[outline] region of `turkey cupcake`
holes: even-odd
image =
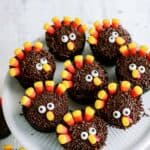
[[[131,42],[131,37],[127,30],[123,28],[118,19],[112,19],[112,21],[108,20],[109,19],[104,19],[101,24],[99,21],[96,21],[93,26],[89,31],[90,36],[88,37],[88,41],[94,55],[97,59],[99,61],[107,65],[111,65],[115,64],[117,59],[119,55],[119,49],[121,45]]]
[[[93,56],[91,55],[86,55],[85,57],[81,55],[78,55],[74,57],[74,61],[66,60],[64,64],[65,70],[61,72],[63,73],[61,75],[64,83],[68,89],[68,93],[72,99],[79,103],[84,104],[94,103],[94,96],[95,92],[96,92],[106,84],[108,80],[106,71],[104,69],[100,64],[95,61]]]
[[[128,81],[122,81],[118,84],[114,82],[108,84],[107,88],[100,90],[97,94],[97,98],[95,102],[95,108],[97,112],[98,115],[102,118],[109,124],[114,127],[122,129],[125,129],[130,127],[134,124],[135,124],[141,119],[141,115],[143,112],[143,108],[140,96],[143,92],[142,88],[139,86],[132,86],[130,82]]]
[[[2,99],[0,96],[0,139],[7,137],[9,134],[10,136],[10,131],[6,123],[3,115],[2,106]]]
[[[65,123],[58,124],[56,130],[58,141],[66,150],[73,150],[71,149],[78,150],[97,150],[101,148],[105,145],[105,143],[107,136],[107,128],[106,124],[103,120],[98,117],[93,114],[95,114],[95,110],[92,108],[88,106],[87,106],[84,111],[83,111],[79,109],[72,111],[74,112],[69,112],[65,114],[63,118],[64,122]]]
[[[128,80],[133,83],[132,84],[141,86],[144,90],[146,90],[150,89],[150,55],[148,47],[144,45],[137,47],[135,43],[130,43],[130,44],[123,46],[120,49],[120,51],[122,55],[123,56],[119,58],[116,65],[116,73],[118,80]]]
[[[34,82],[39,81],[44,81],[50,79],[52,79],[54,74],[55,68],[55,61],[53,55],[47,51],[43,49],[43,44],[40,42],[35,42],[34,46],[33,44],[29,42],[25,42],[24,44],[24,48],[23,49],[17,48],[15,51],[15,56],[10,59],[9,64],[9,73],[11,77],[15,77],[20,83],[24,88],[26,88],[32,86]]]
[[[52,18],[52,20],[53,24],[51,25],[47,23],[44,26],[46,33],[45,32],[47,46],[49,47],[49,51],[53,53],[57,59],[62,61],[64,60],[73,58],[75,55],[80,54],[81,54],[84,48],[86,38],[85,37],[85,33],[86,27],[87,26],[82,24],[80,19],[78,18],[73,19],[75,20],[71,20],[71,18],[67,16],[66,16],[62,19],[64,20],[61,20],[57,17]]]
[[[65,91],[66,91],[66,87],[61,83],[57,84],[59,85],[54,85],[54,81],[48,80],[44,82],[40,81],[34,83],[34,87],[29,87],[25,92],[25,96],[22,97],[20,101],[20,103],[23,107],[23,113],[26,119],[30,124],[32,127],[39,131],[43,132],[47,132],[54,131],[57,124],[61,122],[65,113],[68,111],[68,98]]]

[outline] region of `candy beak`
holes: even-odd
[[[55,117],[54,113],[52,111],[48,111],[46,114],[46,117],[48,121],[54,121]]]
[[[136,69],[132,71],[132,77],[135,79],[140,79],[141,77],[141,76],[140,72]]]
[[[124,116],[121,118],[122,124],[124,127],[128,127],[131,123],[132,125],[133,120],[129,117]]]
[[[43,66],[43,70],[46,72],[48,72],[52,70],[51,66],[48,64],[44,64]]]
[[[68,42],[67,45],[67,47],[69,51],[73,51],[74,47],[75,49],[75,44],[72,42]]]
[[[94,86],[95,85],[96,86],[100,86],[102,84],[102,80],[100,78],[96,77],[93,79]]]
[[[96,144],[97,140],[97,137],[95,135],[91,135],[91,133],[88,137],[88,139],[91,145],[92,145]]]
[[[115,41],[118,45],[122,45],[125,44],[125,40],[121,37],[117,37]]]

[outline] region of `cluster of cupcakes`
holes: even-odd
[[[42,132],[47,132],[56,131],[59,143],[67,150],[73,149],[78,150],[94,150],[104,147],[108,133],[107,129],[107,125],[122,129],[128,128],[137,123],[141,118],[141,113],[144,111],[142,103],[141,96],[144,92],[150,88],[150,55],[148,47],[142,45],[140,47],[133,43],[130,35],[121,25],[118,19],[111,19],[113,20],[104,19],[102,22],[96,21],[89,31],[88,42],[94,55],[88,54],[83,56],[82,54],[86,40],[86,25],[82,24],[81,20],[78,17],[73,20],[69,17],[64,17],[63,21],[57,17],[52,18],[53,24],[46,23],[44,26],[45,34],[45,39],[49,50],[44,50],[42,42],[36,42],[33,44],[29,42],[25,42],[22,49],[19,48],[15,50],[15,56],[9,60],[9,70],[10,76],[15,77],[24,88],[26,88],[24,96],[21,98],[20,103],[23,109],[23,113],[26,119],[31,125],[35,129]],[[53,78],[56,67],[55,59],[60,61],[64,61],[64,69],[61,74],[62,79],[61,83],[54,84]],[[108,82],[108,76],[104,66],[106,65],[116,65],[116,74],[118,81],[116,82]],[[83,109],[79,108],[75,110],[68,111],[70,98],[77,103],[88,105]]]

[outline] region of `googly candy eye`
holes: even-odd
[[[122,112],[124,114],[122,115],[129,116],[131,112],[132,111],[128,108],[124,108]]]
[[[96,135],[97,132],[95,128],[94,127],[90,127],[89,130],[89,134]]]
[[[46,111],[46,107],[43,105],[42,105],[38,107],[38,111],[40,114],[44,114]]]
[[[129,70],[132,71],[136,69],[137,68],[136,64],[133,63],[129,65]]]
[[[80,136],[82,140],[87,140],[88,138],[88,133],[86,132],[81,132]]]
[[[117,37],[119,36],[119,33],[115,31],[113,33],[112,31],[112,36],[116,38]]]
[[[89,74],[85,76],[85,80],[88,82],[92,82],[93,78],[92,75]]]
[[[113,113],[113,117],[116,119],[120,118],[121,117],[121,113],[118,111],[114,111]]]
[[[145,67],[141,65],[141,66],[138,67],[138,71],[143,74],[144,72],[145,74]]]
[[[44,57],[40,59],[40,63],[43,64],[47,64],[48,60],[47,62],[47,59]]]
[[[61,38],[61,40],[63,43],[67,43],[68,41],[68,36],[67,35],[63,35]]]
[[[110,36],[108,40],[109,40],[110,43],[114,43],[115,41],[115,37],[114,36]]]
[[[41,63],[37,63],[36,66],[37,71],[38,70],[42,70],[42,64]]]
[[[47,105],[47,109],[50,110],[54,110],[55,107],[53,103],[48,103]]]
[[[98,77],[99,75],[98,71],[96,70],[92,70],[91,74],[92,74],[93,77]]]
[[[75,39],[76,41],[76,34],[75,33],[71,33],[69,36],[70,39],[74,41]]]

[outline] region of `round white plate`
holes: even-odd
[[[3,106],[4,112],[6,119],[7,122],[11,130],[14,135],[20,142],[25,147],[29,150],[46,150],[50,149],[54,150],[61,150],[62,148],[57,141],[55,133],[41,133],[32,128],[26,120],[22,114],[21,106],[19,105],[19,101],[22,96],[24,95],[24,91],[19,84],[15,79],[10,77],[7,74],[6,79],[4,84],[3,99],[5,100]],[[125,150],[129,149],[136,150],[144,150],[150,143],[149,138],[150,140],[150,118],[148,117],[142,117],[142,118],[139,123],[138,123],[126,131],[109,127],[108,137],[106,142],[107,146],[103,149],[112,150]],[[150,92],[148,92],[143,95],[143,100],[145,111],[150,114]],[[55,73],[55,81],[58,82],[60,81],[60,72],[62,71],[63,67],[63,63],[57,62],[57,69]],[[112,68],[108,68],[109,67],[106,68],[109,74],[111,82],[115,80],[114,69],[115,71],[114,67]],[[70,108],[77,108],[81,107],[81,106],[71,101],[70,104]]]

